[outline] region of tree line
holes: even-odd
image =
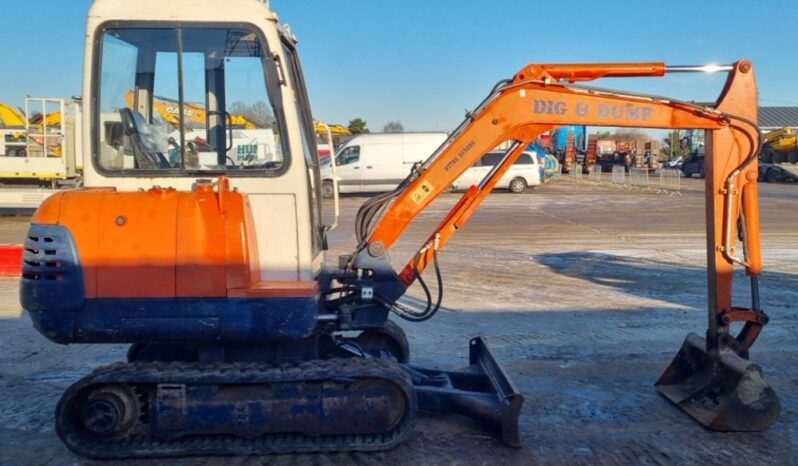
[[[356,118],[349,121],[348,129],[353,134],[365,134],[370,132],[366,121],[361,118]],[[399,120],[390,121],[384,125],[382,133],[401,133],[405,131],[403,124]]]

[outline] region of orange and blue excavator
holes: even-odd
[[[129,344],[127,360],[98,368],[67,388],[56,408],[56,431],[68,448],[90,458],[118,458],[385,450],[407,440],[420,409],[460,413],[482,421],[510,447],[522,446],[518,423],[524,398],[480,337],[470,340],[468,366],[452,372],[412,366],[406,333],[389,318],[390,314],[414,323],[429,320],[441,307],[443,286],[437,257],[523,151],[543,133],[564,125],[702,129],[707,131],[707,173],[708,329],[704,338],[691,333],[655,385],[659,392],[702,425],[717,431],[756,431],[768,427],[780,413],[778,398],[748,354],[769,316],[760,307],[757,277],[762,273],[757,192],[757,90],[753,65],[746,59],[711,69],[729,74],[725,87],[714,106],[702,106],[670,98],[605,89],[584,84],[603,77],[659,77],[671,73],[709,71],[703,66],[667,66],[663,63],[528,64],[510,79],[500,81],[432,156],[414,169],[395,190],[369,199],[358,209],[352,253],[327,262],[325,254],[328,226],[323,215],[313,120],[293,35],[260,0],[232,0],[221,10],[215,0],[96,0],[87,18],[85,89],[85,188],[57,193],[44,202],[32,220],[25,247],[20,299],[38,331],[60,344]],[[225,105],[233,84],[249,83],[269,105],[275,124],[269,137],[274,159],[242,166],[229,156],[230,130]],[[483,181],[469,189],[407,262],[395,269],[388,253],[407,227],[473,163],[504,142],[509,149]],[[154,86],[170,80],[177,88],[178,160],[165,157],[166,135],[157,128]],[[185,92],[205,89],[207,149],[189,161],[186,145]],[[751,304],[732,302],[732,275],[740,267],[750,276]],[[422,285],[427,303],[418,307],[401,299],[413,283]],[[177,73],[156,64],[163,55],[175,58]],[[432,265],[438,287],[426,283],[422,273]],[[200,57],[204,67],[184,67],[183,62]],[[132,85],[132,104],[124,100]],[[736,335],[731,325],[743,323]]]

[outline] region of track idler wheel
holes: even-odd
[[[354,340],[364,351],[378,355],[383,352],[398,362],[403,364],[409,362],[410,356],[409,344],[405,332],[394,322],[389,320],[384,328],[366,329]]]
[[[137,423],[141,410],[138,398],[132,388],[122,385],[107,385],[94,388],[88,393],[80,408],[79,418],[81,427],[89,434],[96,437],[109,437],[124,436],[132,430]]]
[[[777,418],[781,409],[780,401],[774,390],[763,377],[761,368],[724,346],[717,352],[708,353],[706,341],[695,334],[689,334],[677,355],[656,383],[657,390],[664,396],[701,424],[714,431],[760,431],[770,426]]]

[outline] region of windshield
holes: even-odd
[[[98,133],[95,137],[99,150],[95,151],[99,167],[106,171],[159,171],[176,172],[209,171],[231,173],[258,170],[275,174],[287,165],[281,129],[281,113],[272,105],[279,90],[275,88],[274,66],[258,34],[238,26],[234,27],[173,28],[113,28],[103,32],[99,69],[99,100],[96,113]]]

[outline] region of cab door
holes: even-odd
[[[362,146],[358,145],[351,145],[343,148],[336,157],[336,169],[338,180],[339,191],[347,193],[358,192],[362,192],[362,183],[363,173],[361,156]]]
[[[454,189],[459,190],[466,190],[474,185],[478,185],[487,173],[487,169],[483,169],[482,164],[482,159],[479,159],[470,167],[461,174],[453,184]]]
[[[486,154],[469,170],[473,179],[472,184],[479,185],[482,181],[490,172],[494,167],[500,163],[504,156],[503,153],[492,152]]]

